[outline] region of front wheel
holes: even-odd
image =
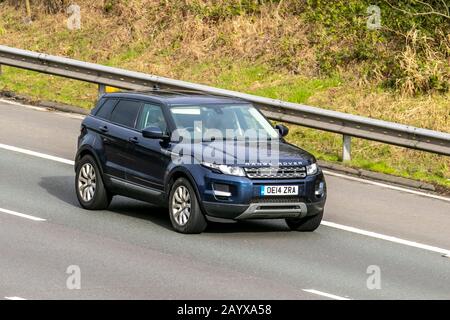
[[[207,223],[199,205],[196,194],[192,186],[188,180],[184,178],[179,178],[172,186],[169,198],[169,208],[170,218],[174,229],[179,232],[188,234],[199,233],[205,230]]]
[[[91,210],[99,210],[106,209],[109,205],[112,198],[104,186],[100,171],[95,160],[92,156],[87,155],[83,157],[77,165],[76,170],[76,174],[75,185],[77,197],[80,204],[83,208]]]
[[[285,219],[286,223],[291,230],[301,231],[305,232],[309,232],[313,231],[317,229],[321,223],[323,216],[323,210],[316,215],[310,217],[298,218],[289,218]]]

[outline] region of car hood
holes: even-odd
[[[269,165],[294,166],[306,166],[316,161],[313,155],[298,147],[281,140],[277,143],[269,144],[266,143],[258,144],[254,142],[224,141],[189,143],[178,143],[173,145],[172,150],[175,154],[180,154],[179,150],[182,150],[181,154],[185,157],[189,154],[193,158],[200,163],[201,161],[220,164],[226,163],[226,164],[246,166],[265,166]]]

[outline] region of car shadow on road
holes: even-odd
[[[148,203],[116,195],[107,210],[114,213],[147,221],[156,224],[169,230],[173,230],[169,216],[168,209],[154,206]],[[282,232],[289,231],[288,227],[281,220],[254,220],[250,221],[242,221],[234,223],[217,223],[209,222],[205,233],[247,233],[270,232]],[[71,206],[74,206],[82,210],[76,197],[74,183],[74,176],[51,176],[49,177],[42,177],[39,186],[46,190],[51,195]]]
[[[169,215],[168,209],[154,206],[154,205],[148,203],[119,196],[115,196],[107,211],[144,220],[149,221],[167,229],[173,231]],[[276,224],[275,221],[256,221],[245,221],[234,223],[217,223],[209,222],[207,228],[204,233],[214,234],[227,233],[244,233],[267,232],[273,232],[288,231],[287,226]]]
[[[74,176],[52,176],[50,177],[42,177],[39,182],[39,186],[46,190],[50,194],[60,200],[70,205],[74,206],[78,206],[78,201],[74,189]]]
[[[251,233],[274,232],[283,232],[290,231],[283,221],[277,220],[248,220],[244,221],[239,221],[235,223],[216,223],[208,222],[208,228],[204,231],[207,233]]]
[[[115,196],[113,200],[108,208],[105,212],[109,211],[118,214],[144,220],[154,223],[167,229],[172,229],[169,217],[166,209],[157,207],[145,202],[140,201],[119,196]],[[39,183],[39,186],[46,190],[48,193],[67,204],[83,210],[80,206],[76,197],[74,181],[74,176],[52,176],[48,177],[42,177]]]

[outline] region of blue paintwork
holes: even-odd
[[[176,95],[167,93],[153,94],[125,93],[115,93],[102,96],[97,105],[82,123],[82,129],[79,137],[76,163],[87,153],[92,154],[97,161],[102,171],[105,184],[112,192],[134,197],[133,191],[123,193],[122,189],[116,189],[110,178],[117,178],[135,185],[159,191],[159,196],[150,196],[144,199],[141,195],[135,197],[151,202],[167,205],[167,200],[174,177],[182,175],[190,180],[196,191],[201,206],[208,215],[227,218],[233,218],[240,214],[253,199],[260,196],[260,189],[262,185],[299,185],[299,195],[308,205],[308,215],[317,214],[324,207],[326,195],[319,200],[314,196],[316,182],[325,180],[320,169],[317,174],[302,179],[260,180],[252,180],[246,177],[232,176],[214,172],[198,163],[188,164],[180,164],[173,162],[170,153],[177,143],[153,139],[144,138],[141,132],[133,128],[127,128],[96,117],[100,105],[108,98],[131,99],[155,104],[161,106],[168,125],[169,133],[176,128],[168,107],[174,105],[194,105],[220,103],[244,103],[241,100],[201,95]],[[316,161],[311,154],[281,139],[280,146],[280,161],[294,161],[304,165],[308,165]],[[213,195],[213,183],[229,184],[233,191],[230,199],[222,200]],[[210,209],[211,204],[220,204],[224,211]],[[129,142],[129,138],[134,138],[138,143]],[[101,130],[107,128],[107,133]],[[193,152],[192,157],[197,157]]]

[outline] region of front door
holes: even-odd
[[[164,152],[165,146],[161,140],[155,139],[144,138],[140,132],[143,129],[149,127],[159,127],[163,133],[167,131],[167,123],[160,105],[145,103],[143,106],[137,122],[136,128],[138,131],[128,138],[133,142],[131,154],[133,158],[127,169],[127,180],[148,187],[162,191],[164,190],[164,178],[166,169],[170,162],[170,157]]]

